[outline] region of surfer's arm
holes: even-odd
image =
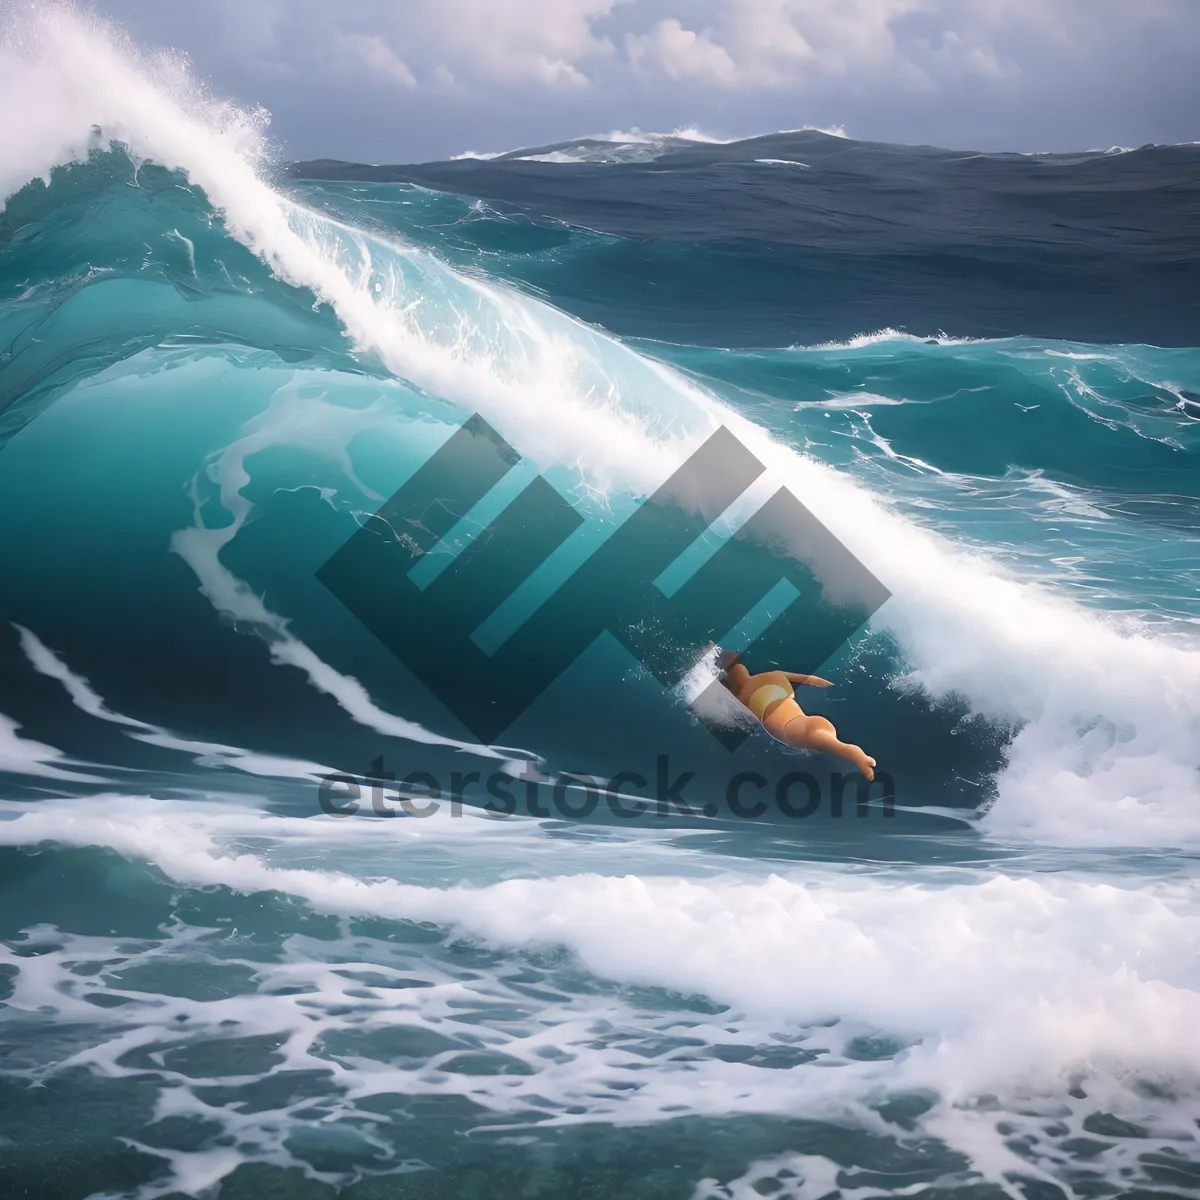
[[[789,672],[782,672],[790,682],[802,685],[806,685],[820,687],[830,687],[834,686],[832,682],[815,675],[801,674]]]

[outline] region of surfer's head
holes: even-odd
[[[715,665],[720,677],[723,679],[730,669],[736,665],[741,661],[741,654],[733,651],[725,651],[723,650],[719,652],[715,661]]]

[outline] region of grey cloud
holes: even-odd
[[[1062,149],[1200,139],[1200,88],[1193,65],[1200,57],[1200,6],[1192,0],[736,0],[101,0],[101,6],[142,42],[184,48],[217,90],[271,109],[287,154],[401,161],[515,147],[632,126],[666,131],[687,124],[726,138],[806,125],[842,125],[854,137],[989,149]]]

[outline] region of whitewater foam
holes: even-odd
[[[815,352],[857,350],[893,342],[947,346],[962,345],[984,341],[984,339],[950,337],[942,331],[932,335],[919,335],[888,327],[877,331],[860,333],[846,340],[821,343],[810,346],[793,346],[793,350]],[[997,339],[1003,341],[1009,339]]]
[[[790,879],[785,866],[755,863],[756,875],[643,876],[589,873],[503,880],[479,886],[434,886],[302,867],[317,821],[270,817],[242,808],[104,796],[61,804],[3,805],[0,844],[106,847],[138,861],[151,862],[176,884],[295,896],[320,913],[439,924],[489,945],[520,952],[565,945],[589,975],[634,986],[705,995],[727,1007],[706,1036],[703,1021],[690,1023],[700,1037],[716,1035],[718,1025],[739,1029],[742,1038],[803,1031],[808,1051],[821,1048],[838,1069],[756,1073],[754,1088],[737,1087],[723,1065],[692,1066],[689,1107],[695,1113],[853,1111],[884,1081],[893,1092],[933,1091],[948,1128],[958,1108],[981,1096],[999,1096],[1009,1111],[1036,1098],[1084,1087],[1091,1107],[1110,1105],[1110,1112],[1147,1109],[1146,1093],[1130,1086],[1156,1080],[1178,1103],[1200,1108],[1200,1054],[1190,1033],[1200,1019],[1200,975],[1190,949],[1200,933],[1193,885],[1145,880],[1137,889],[1065,874],[1037,878],[958,872],[898,876],[808,865]],[[348,822],[329,843],[330,860],[375,836],[405,840],[404,877],[419,875],[446,835],[457,840],[509,829],[509,822],[389,821],[377,835],[360,832],[373,822]],[[617,1119],[664,1120],[681,1080],[668,1068],[644,1079]],[[865,1031],[887,1036],[896,1048],[885,1059],[855,1059],[848,1045]],[[277,840],[270,860],[236,847],[302,825],[293,854]],[[579,1026],[552,1006],[541,1010],[543,1034],[561,1039]],[[561,873],[580,851],[568,842],[534,858]],[[509,1109],[515,1098],[501,1079],[473,1094]],[[119,1049],[156,1037],[156,1021],[124,1038]],[[534,1046],[512,1040],[504,1051],[535,1064]],[[13,1000],[20,1009],[39,1003],[39,993],[18,989]],[[405,1085],[426,1091],[432,1082],[414,1073]],[[577,1087],[579,1073],[565,1070],[559,1085]],[[266,1025],[241,1013],[243,1033]],[[527,839],[529,822],[510,827]],[[231,1010],[266,1001],[229,1002]],[[291,1068],[312,1067],[295,1054]]]
[[[667,142],[672,140],[689,141],[704,144],[731,144],[735,139],[723,139],[704,132],[694,126],[678,126],[669,133],[645,131],[635,127],[627,131],[613,130],[607,133],[591,135],[585,140],[596,140],[627,144],[651,144]]]

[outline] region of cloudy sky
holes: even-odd
[[[97,0],[144,45],[169,45],[188,51],[198,70],[220,93],[271,109],[274,134],[293,158],[335,157],[377,162],[438,159],[466,151],[495,151],[634,127],[662,132],[689,126],[724,139],[804,126],[841,127],[852,137],[980,149],[1080,149],[1200,140],[1200,0]]]

